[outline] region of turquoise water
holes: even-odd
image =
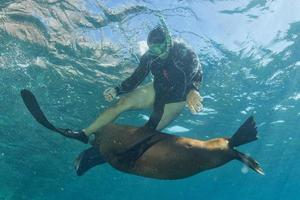
[[[300,115],[300,2],[293,0],[180,0],[153,1],[149,0],[113,1],[45,0],[33,1],[29,0],[23,1],[0,0],[0,142],[0,199],[10,200],[95,199],[201,199],[286,200],[298,198],[300,171],[299,151],[300,147],[299,125]],[[246,168],[239,162],[233,161],[222,167],[202,173],[186,179],[173,181],[155,180],[122,173],[105,164],[92,170],[82,177],[77,177],[73,168],[73,160],[86,146],[74,141],[63,138],[37,124],[25,108],[19,95],[20,89],[27,88],[34,92],[44,110],[54,124],[64,127],[79,129],[85,127],[101,112],[111,104],[103,100],[102,91],[108,87],[116,85],[126,78],[137,65],[138,58],[143,51],[147,33],[158,23],[157,12],[164,16],[173,36],[182,38],[190,44],[198,53],[204,72],[204,80],[200,91],[204,99],[204,111],[198,115],[192,115],[187,109],[164,131],[192,138],[206,139],[231,135],[249,115],[254,115],[257,122],[260,140],[238,148],[259,161],[266,174],[261,176]],[[142,125],[149,110],[125,112],[117,121],[124,124]]]

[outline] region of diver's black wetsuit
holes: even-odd
[[[152,55],[148,52],[147,52],[142,56],[138,67],[130,77],[123,81],[121,85],[116,88],[118,95],[129,92],[136,88],[145,78],[150,72],[154,75],[154,87],[155,93],[154,110],[150,117],[149,121],[147,122],[146,126],[155,130],[162,117],[165,104],[183,101],[185,101],[188,93],[191,89],[198,90],[202,79],[202,70],[197,56],[195,52],[189,48],[184,43],[174,42],[167,58],[163,60],[156,56]]]

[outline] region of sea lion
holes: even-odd
[[[236,150],[235,147],[251,142],[257,139],[257,131],[254,119],[251,115],[231,138],[217,138],[205,141],[176,136],[143,127],[137,127],[113,124],[109,124],[100,131],[95,134],[95,140],[92,147],[81,153],[77,163],[82,163],[86,168],[81,172],[82,174],[93,166],[107,162],[112,166],[117,169],[124,172],[146,177],[160,179],[179,179],[191,176],[206,170],[212,169],[223,165],[232,160],[239,160],[259,174],[264,174],[257,161],[250,157]],[[51,130],[65,136],[64,133],[67,129],[59,128],[50,123],[42,111],[34,95],[28,90],[23,89],[21,93],[22,98],[29,111],[38,123]]]
[[[217,138],[205,141],[172,135],[149,129],[130,126],[111,124],[104,127],[100,132],[96,133],[94,147],[98,147],[100,152],[109,164],[120,171],[141,176],[159,179],[169,179],[169,180],[185,178],[199,173],[203,171],[222,166],[232,160],[239,160],[259,174],[264,174],[257,161],[250,157],[236,150],[235,147],[248,143],[257,139],[257,131],[253,117],[249,117],[246,121],[236,132],[231,138]],[[131,159],[133,154],[136,154],[133,159]]]

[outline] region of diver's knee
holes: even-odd
[[[122,99],[121,97],[117,103],[116,102],[115,109],[122,111],[122,112],[128,110],[132,108],[133,106],[132,102],[128,99],[130,98],[123,97]]]

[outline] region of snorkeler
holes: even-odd
[[[202,107],[202,99],[198,91],[202,78],[202,70],[196,53],[183,43],[176,41],[172,41],[171,37],[166,26],[164,24],[156,27],[148,33],[147,43],[150,49],[141,57],[139,65],[132,75],[115,88],[109,88],[104,91],[104,96],[107,101],[111,101],[121,95],[120,99],[116,104],[105,111],[88,127],[79,131],[73,131],[68,129],[62,134],[67,137],[76,139],[84,143],[88,143],[89,136],[99,130],[104,126],[113,121],[122,113],[127,110],[153,107],[153,111],[145,127],[152,129],[160,130],[167,126],[184,108],[185,102],[193,114],[201,111]],[[154,75],[154,82],[141,87],[138,87],[150,72]]]

